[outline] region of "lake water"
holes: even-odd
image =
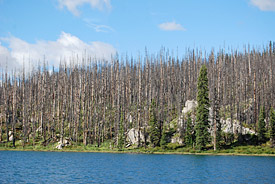
[[[135,154],[88,153],[43,152],[0,151],[0,183],[275,183],[275,157],[230,156],[207,156],[185,155],[157,155]]]

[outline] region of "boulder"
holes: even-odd
[[[193,110],[197,107],[197,101],[193,100],[187,100],[185,104],[185,106],[182,111],[183,114],[185,114]]]
[[[64,145],[65,144],[59,143],[56,147],[56,149],[60,149],[59,150],[63,149]]]
[[[172,137],[171,139],[171,143],[174,143],[183,144],[183,139],[179,137]]]
[[[71,143],[66,139],[65,138],[64,143],[65,145],[69,145]]]
[[[133,145],[137,145],[138,143],[138,130],[137,128],[134,128],[130,129],[127,133],[127,140],[129,143],[129,144]],[[140,140],[141,142],[145,142],[145,138],[143,132],[144,131],[140,131]]]
[[[9,141],[13,141],[13,135],[12,135],[10,136],[9,137]]]
[[[66,137],[64,139],[63,137],[63,143],[60,138],[60,141],[58,143],[59,145],[63,145],[63,147],[66,146],[64,147],[72,145],[71,144],[70,139]]]
[[[183,127],[184,121],[185,116],[186,118],[187,113],[194,111],[195,111],[195,110],[197,106],[197,101],[193,100],[187,100],[185,103],[185,107],[183,109],[181,114],[178,119],[178,127]],[[192,120],[195,119],[194,114],[191,115]]]

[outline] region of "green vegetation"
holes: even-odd
[[[125,114],[121,113],[121,118],[119,126],[119,130],[118,145],[118,149],[121,150],[124,146],[124,142],[125,138],[124,137],[124,126],[123,128],[124,115]]]
[[[160,125],[156,118],[156,112],[155,114],[156,109],[156,105],[154,100],[153,99],[150,109],[150,119],[149,121],[150,129],[149,131],[150,141],[153,147],[159,146],[160,145],[161,133]]]
[[[161,140],[160,141],[160,145],[162,148],[166,148],[166,146],[169,141],[169,136],[170,138],[169,133],[166,126],[163,126],[162,131]]]
[[[197,98],[198,104],[196,116],[196,123],[195,128],[196,134],[196,149],[201,150],[205,147],[209,140],[209,135],[210,137],[208,130],[209,126],[209,122],[208,118],[209,114],[209,106],[210,108],[209,99],[208,81],[207,74],[207,69],[205,65],[202,65],[199,75],[198,80],[197,89],[198,87]]]
[[[185,142],[186,146],[193,146],[194,141],[193,132],[193,128],[192,124],[191,115],[192,114],[188,113],[187,118],[186,127]]]
[[[265,108],[263,107],[261,107],[259,118],[258,123],[258,140],[260,144],[266,141],[266,131],[265,116]]]
[[[22,144],[18,141],[16,141],[16,148],[12,147],[12,143],[6,144],[0,144],[0,150],[28,151],[44,151],[67,152],[99,152],[122,153],[132,153],[155,154],[200,154],[213,155],[211,154],[218,155],[252,155],[275,156],[275,148],[271,148],[269,143],[257,146],[251,145],[238,145],[240,146],[228,145],[223,147],[219,150],[214,151],[210,145],[206,146],[204,150],[198,150],[195,148],[183,146],[176,143],[169,143],[164,147],[154,147],[148,148],[140,147],[142,148],[133,147],[118,149],[120,148],[111,147],[112,143],[109,141],[103,142],[99,148],[96,144],[86,146],[82,144],[73,144],[69,146],[65,147],[61,150],[55,149],[56,143],[51,143],[46,146],[41,145],[37,144],[34,146],[28,145],[23,148]]]

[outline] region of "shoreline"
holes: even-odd
[[[275,157],[275,154],[258,154],[250,153],[252,154],[236,153],[201,153],[181,152],[157,152],[147,151],[149,152],[143,151],[123,151],[109,150],[111,151],[105,150],[62,150],[53,150],[33,149],[20,149],[6,148],[6,149],[2,147],[1,149],[0,147],[0,151],[26,151],[45,152],[66,152],[85,153],[104,153],[123,154],[146,154],[165,155],[189,155],[208,156],[252,156]]]

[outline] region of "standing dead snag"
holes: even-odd
[[[216,53],[212,51],[209,56],[202,56],[202,51],[188,50],[185,58],[175,58],[163,49],[159,55],[151,55],[147,53],[144,59],[140,56],[136,59],[113,57],[112,62],[93,60],[85,58],[74,58],[70,64],[62,64],[55,70],[50,71],[48,66],[44,63],[43,67],[39,66],[28,74],[9,71],[2,72],[0,82],[0,108],[1,112],[0,123],[0,141],[4,142],[15,141],[14,137],[19,138],[24,146],[31,142],[34,146],[42,141],[47,141],[51,139],[55,141],[63,141],[65,137],[76,143],[82,143],[86,145],[95,143],[99,146],[107,140],[112,143],[117,142],[120,128],[121,111],[124,115],[123,129],[126,131],[132,128],[138,129],[137,133],[138,145],[142,146],[143,140],[146,148],[146,135],[149,128],[149,106],[155,98],[158,123],[167,125],[181,114],[183,103],[196,97],[199,68],[205,63],[208,70],[211,107],[216,108],[214,103],[216,98],[222,116],[220,121],[231,121],[235,127],[238,122],[241,127],[255,125],[260,106],[265,106],[267,113],[270,108],[275,106],[274,101],[274,65],[275,58],[274,49],[271,43],[265,51],[245,49],[244,53],[233,51],[226,53],[223,49]],[[180,129],[180,136],[184,138],[184,124]],[[266,122],[269,126],[269,118]],[[213,93],[215,88],[217,94]]]

